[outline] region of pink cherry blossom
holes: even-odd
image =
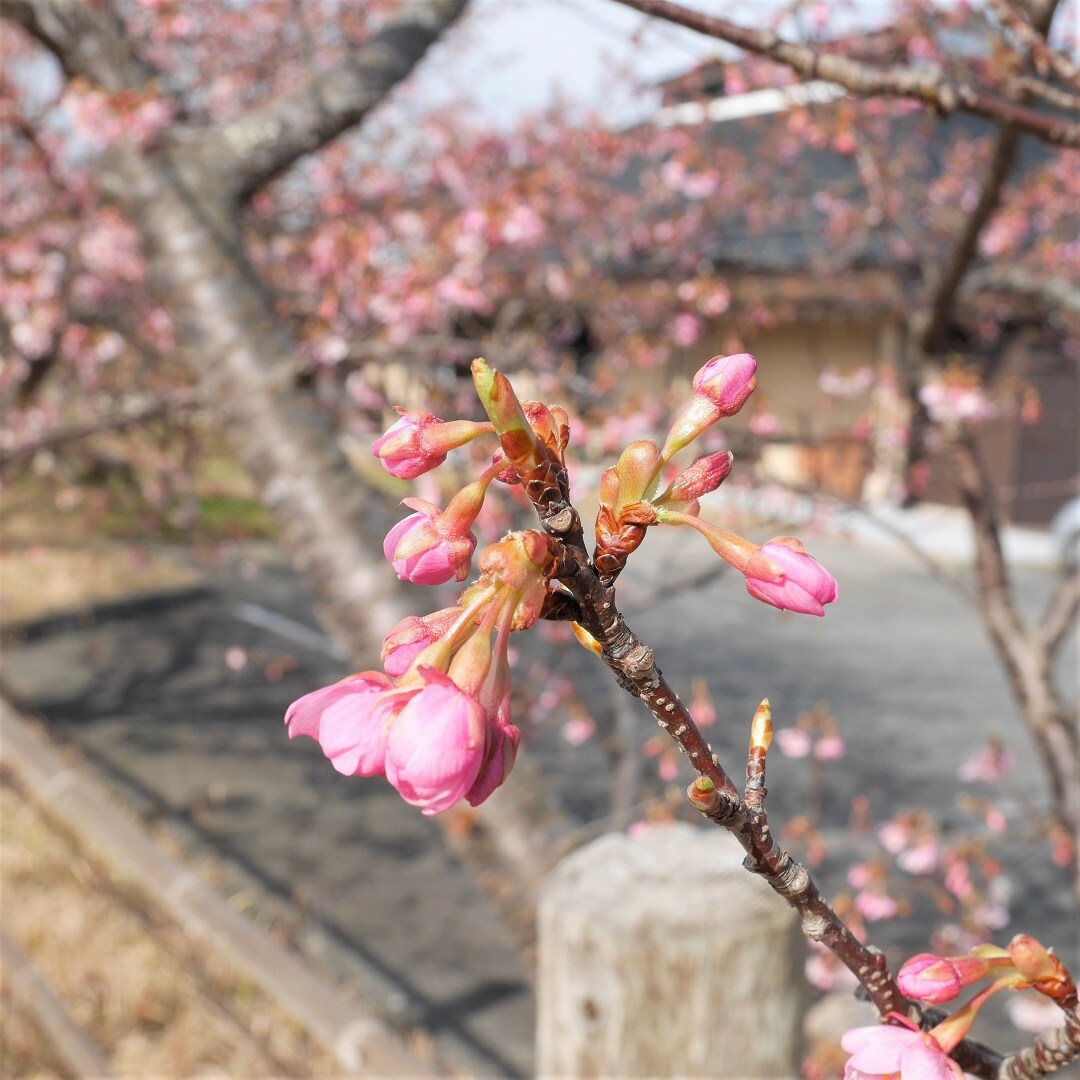
[[[816,741],[813,748],[813,756],[819,761],[835,761],[840,760],[845,756],[846,747],[842,738],[836,734],[826,734]]]
[[[881,921],[893,918],[899,909],[897,901],[886,893],[874,890],[863,890],[856,894],[854,902],[856,908],[867,921]]]
[[[387,778],[406,802],[419,807],[428,815],[445,811],[469,793],[484,764],[487,728],[485,710],[478,700],[458,687],[450,678],[431,668],[421,667],[419,673],[425,684],[409,698],[389,727],[386,739],[385,770]]]
[[[307,736],[317,740],[334,767],[344,775],[382,775],[385,750],[383,713],[376,707],[385,691],[391,688],[390,680],[382,673],[369,671],[353,675],[340,682],[314,691],[300,698],[289,707],[285,718],[290,737]]]
[[[819,616],[824,615],[824,605],[836,601],[838,594],[837,583],[830,573],[807,553],[798,541],[781,536],[765,544],[751,557],[745,570],[747,589],[752,596],[781,609]]]
[[[514,764],[521,737],[520,730],[510,722],[507,709],[505,717],[498,717],[487,725],[487,742],[483,763],[477,778],[465,796],[470,805],[476,806],[486,800],[504,781],[509,774]]]
[[[453,579],[461,581],[468,575],[477,541],[471,531],[464,535],[443,535],[437,521],[438,509],[431,506],[411,515],[391,528],[384,542],[384,553],[400,579],[423,585],[438,585]],[[420,500],[407,500],[412,505]]]
[[[935,869],[938,863],[939,854],[937,842],[933,837],[927,837],[899,854],[896,861],[899,867],[909,873],[916,875],[928,874]]]
[[[959,769],[959,778],[966,782],[998,783],[1011,771],[1015,761],[1014,755],[1006,749],[999,739],[991,739],[987,744],[962,763]]]
[[[844,1080],[883,1080],[895,1078],[908,1080],[963,1080],[963,1071],[948,1056],[931,1034],[889,1024],[851,1029],[842,1037],[841,1044],[850,1057],[845,1067]]]
[[[776,743],[781,753],[788,757],[795,758],[804,758],[810,754],[813,742],[812,737],[808,731],[798,727],[779,728],[775,733]]]

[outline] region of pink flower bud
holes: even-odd
[[[729,356],[718,356],[711,359],[696,374],[693,381],[694,392],[710,399],[724,417],[734,415],[741,409],[756,387],[756,359],[748,353],[740,353]]]
[[[372,451],[387,472],[398,478],[413,479],[442,464],[449,451],[466,444],[482,434],[492,433],[491,424],[466,421],[444,422],[429,412],[417,411],[399,411],[402,416],[372,445]]]
[[[409,499],[406,504],[420,509],[393,527],[384,541],[384,553],[400,579],[423,585],[438,585],[453,579],[460,581],[467,578],[477,540],[467,526],[464,533],[452,532],[453,522],[439,514],[438,508],[418,500]]]
[[[390,726],[386,741],[385,770],[387,778],[406,802],[419,807],[428,815],[443,812],[467,795],[477,778],[485,759],[486,739],[485,709],[476,698],[460,689],[450,678],[430,668],[422,667],[419,673],[425,684],[409,698]]]
[[[1061,960],[1034,938],[1025,934],[1018,934],[1008,944],[1007,951],[1018,972],[1029,986],[1058,1001],[1071,1000],[1075,1006],[1077,992],[1075,984]]]
[[[285,719],[290,737],[307,736],[317,740],[336,770],[346,775],[379,775],[383,772],[385,748],[383,715],[377,706],[385,691],[392,688],[390,681],[382,672],[362,672],[330,686],[312,692],[295,701],[288,709]]]
[[[813,748],[813,756],[819,761],[835,761],[840,760],[845,756],[846,747],[842,738],[836,734],[826,734],[816,741]]]
[[[670,427],[662,452],[662,460],[667,461],[719,420],[738,412],[756,388],[756,362],[750,354],[742,353],[727,357],[716,356],[698,371],[693,382],[694,396]]]
[[[446,457],[446,452],[432,452],[424,446],[423,435],[430,426],[443,424],[441,420],[429,412],[415,411],[404,413],[372,446],[372,452],[380,461],[385,471],[398,478],[413,479],[442,464]]]
[[[795,758],[804,758],[810,754],[813,742],[811,735],[806,730],[796,727],[780,728],[776,733],[776,742],[781,753],[788,757]]]
[[[394,679],[403,675],[417,655],[448,631],[462,613],[461,607],[452,607],[434,612],[426,616],[409,615],[389,631],[384,640],[381,657],[386,673]]]
[[[987,959],[971,956],[949,958],[923,952],[913,957],[904,963],[897,975],[897,983],[906,997],[931,1004],[939,1004],[953,1000],[961,990],[985,977],[992,968]]]
[[[830,573],[807,553],[799,541],[784,537],[778,537],[764,545],[750,558],[744,570],[748,592],[756,598],[781,609],[820,616],[824,614],[824,605],[836,601],[838,594],[837,583]]]
[[[733,465],[733,454],[729,451],[721,451],[697,459],[689,467],[678,474],[659,497],[653,500],[655,503],[692,502],[717,489],[731,472]]]

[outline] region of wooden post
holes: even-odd
[[[546,1078],[610,1077],[796,1077],[799,1072],[805,946],[794,911],[764,883],[741,867],[743,853],[735,839],[720,830],[678,825],[653,828],[638,837],[612,833],[571,854],[558,865],[544,885],[538,912],[538,1072]]]

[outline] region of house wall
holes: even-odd
[[[878,314],[865,319],[841,318],[782,325],[739,334],[744,348],[758,359],[758,390],[743,411],[722,425],[729,442],[745,460],[748,453],[755,460],[759,477],[796,485],[814,485],[850,498],[859,497],[873,455],[866,439],[856,435],[856,429],[871,405],[867,392],[845,400],[825,395],[818,386],[822,373],[829,368],[848,376],[889,358],[890,332],[888,323]],[[665,368],[628,372],[622,384],[630,394],[643,397],[658,395],[674,410],[690,395],[693,375],[709,357],[731,352],[731,330],[722,323],[693,347],[682,351]],[[764,445],[751,435],[754,428],[775,417],[775,441]]]

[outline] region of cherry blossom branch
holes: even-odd
[[[799,912],[804,933],[831,948],[861,982],[883,1016],[890,1012],[906,1013],[911,1008],[888,971],[884,956],[862,944],[825,900],[808,871],[775,843],[756,794],[749,807],[685,706],[659,670],[652,650],[627,625],[615,603],[615,588],[601,580],[586,549],[580,515],[566,497],[566,474],[550,461],[544,469],[522,477],[523,485],[546,531],[558,542],[555,576],[572,597],[572,603],[558,594],[545,610],[545,616],[573,616],[598,643],[603,658],[623,689],[643,701],[659,725],[672,737],[702,778],[696,782],[702,795],[694,804],[708,817],[731,831],[747,853],[747,868],[760,875]],[[764,800],[764,786],[756,789]]]
[[[1020,134],[1017,125],[1010,124],[1001,130],[995,142],[991,159],[975,206],[967,216],[962,229],[955,241],[944,267],[934,284],[932,297],[924,312],[918,313],[912,320],[921,349],[928,354],[936,353],[945,345],[952,320],[957,298],[964,280],[977,256],[979,239],[984,228],[1000,205],[1002,193],[1016,160]],[[1058,5],[1058,0],[1050,0],[1038,17],[1038,30],[1048,29]]]
[[[1037,301],[1051,311],[1064,311],[1075,317],[1080,317],[1080,286],[1074,279],[1034,274],[1020,267],[1001,266],[977,270],[968,276],[963,286],[963,292],[1006,292],[1028,297]]]
[[[1039,1035],[1032,1046],[1006,1058],[1002,1063],[997,1073],[998,1080],[1038,1080],[1057,1071],[1080,1058],[1080,1008],[1065,1011],[1065,1025]]]
[[[153,420],[168,414],[192,408],[199,404],[199,396],[195,390],[184,388],[148,401],[135,401],[108,414],[86,422],[57,428],[47,432],[39,438],[11,446],[0,450],[0,467],[32,458],[39,451],[107,432],[124,430]]]
[[[1050,783],[1055,816],[1072,836],[1080,823],[1080,737],[1055,688],[1048,649],[1038,630],[1016,609],[1010,593],[1007,568],[1002,551],[999,521],[985,464],[970,432],[964,431],[951,444],[962,500],[972,522],[976,549],[975,572],[980,612],[993,644],[1003,664]],[[1074,860],[1075,886],[1080,893],[1080,860]]]
[[[960,234],[954,242],[948,258],[934,285],[931,299],[924,312],[917,313],[913,320],[920,347],[929,355],[942,348],[948,336],[956,300],[962,284],[978,253],[978,241],[983,229],[1000,204],[1002,191],[1014,164],[1019,140],[1019,133],[1016,127],[1011,126],[1004,129],[996,139],[990,164],[983,179],[977,203],[967,216]]]
[[[836,84],[858,96],[895,97],[924,102],[945,115],[961,110],[997,123],[1013,125],[1052,144],[1068,147],[1080,147],[1080,124],[987,93],[966,82],[950,79],[938,69],[899,66],[881,67],[788,41],[771,31],[751,29],[721,18],[702,14],[666,0],[615,0],[644,14],[677,24],[737,46],[748,52],[764,56],[786,66],[806,78],[822,79]]]
[[[556,592],[544,607],[547,618],[573,618],[597,641],[602,657],[624,690],[643,701],[659,724],[671,736],[699,774],[689,792],[692,804],[709,819],[732,832],[747,853],[746,869],[759,875],[799,913],[803,933],[823,943],[851,970],[883,1016],[891,1012],[920,1017],[922,1012],[905,998],[889,972],[882,952],[861,943],[822,895],[809,871],[775,843],[764,807],[764,752],[758,735],[748,757],[746,795],[741,794],[681,700],[656,665],[654,651],[631,630],[616,606],[614,586],[604,583],[588,555],[579,514],[566,496],[566,472],[550,459],[530,475],[522,474],[523,484],[547,533],[558,541],[555,576],[567,593]],[[981,1077],[993,1077],[1001,1058],[994,1051],[966,1039],[952,1053],[966,1071]]]
[[[1064,54],[1050,46],[1046,39],[1044,28],[1033,25],[1025,13],[1007,0],[988,0],[988,5],[1005,27],[1018,38],[1031,53],[1036,69],[1042,73],[1051,72],[1080,91],[1080,67]]]
[[[54,54],[67,78],[81,76],[108,90],[119,90],[145,85],[153,76],[152,70],[136,55],[120,18],[109,8],[74,0],[0,0],[0,17],[11,19],[43,44]]]
[[[237,196],[244,198],[304,156],[315,151],[361,121],[423,57],[428,49],[464,10],[469,0],[408,0],[375,36],[335,66],[318,74],[298,88],[269,103],[253,109],[209,132],[215,154],[224,155],[215,164]]]
[[[1046,607],[1039,624],[1038,631],[1048,655],[1053,655],[1063,642],[1070,631],[1076,628],[1077,617],[1080,612],[1080,568],[1077,568],[1057,590]]]

